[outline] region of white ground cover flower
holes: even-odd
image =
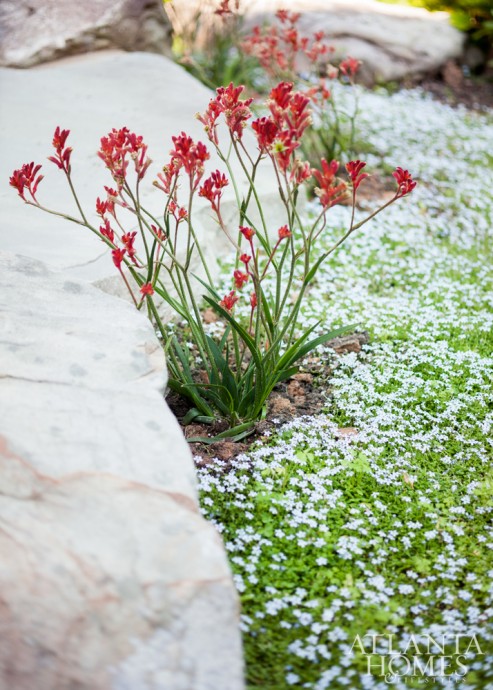
[[[476,636],[482,650],[469,649],[466,674],[459,678],[462,690],[481,690],[493,677],[493,468],[493,236],[493,114],[478,115],[440,105],[418,90],[392,95],[361,92],[358,127],[369,148],[368,165],[406,166],[420,182],[411,196],[394,205],[349,240],[320,272],[304,305],[303,323],[323,321],[320,331],[348,323],[359,323],[372,337],[362,353],[336,358],[331,350],[321,347],[317,354],[335,364],[324,412],[316,417],[303,417],[286,425],[264,445],[237,459],[227,473],[220,462],[199,471],[203,511],[222,533],[243,602],[242,621],[250,687],[275,690],[291,687],[319,690],[327,688],[377,689],[390,687],[376,670],[368,675],[366,656],[352,647],[356,635],[392,635],[397,650],[414,636]],[[345,206],[333,208],[319,251],[340,236],[350,212]],[[337,440],[335,432],[340,426],[354,426],[359,433],[350,440]],[[395,677],[392,688],[410,688],[409,679]],[[436,677],[432,687],[450,686]]]

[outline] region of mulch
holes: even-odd
[[[439,72],[433,75],[428,75],[421,79],[405,80],[400,85],[404,88],[410,88],[414,86],[419,86],[433,95],[436,99],[453,107],[462,105],[471,110],[481,111],[487,108],[493,109],[493,69],[487,70],[480,76],[466,76],[462,67],[457,61],[449,60]]]

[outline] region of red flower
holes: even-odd
[[[244,273],[243,272],[239,270],[235,270],[233,275],[236,288],[241,289],[246,282],[248,282],[249,277],[248,274]]]
[[[301,13],[290,12],[287,10],[281,9],[276,12],[275,16],[283,23],[289,23],[293,25],[297,23],[301,17]]]
[[[350,79],[355,75],[360,65],[361,65],[361,61],[351,57],[348,57],[340,63],[339,68],[342,73]]]
[[[315,32],[311,38],[301,35],[296,26],[301,15],[297,13],[292,13],[286,10],[279,10],[276,15],[282,25],[271,24],[266,30],[258,26],[253,27],[250,36],[243,40],[241,44],[242,49],[248,54],[255,56],[269,76],[275,77],[281,73],[295,73],[297,69],[297,62],[299,57],[307,58],[310,63],[315,67],[314,71],[318,71],[320,58],[330,52],[331,48],[323,42],[324,36],[324,31]]]
[[[322,171],[313,169],[313,176],[317,179],[319,186],[315,191],[324,209],[329,208],[338,203],[346,196],[346,184],[342,182],[337,184],[336,174],[339,168],[339,163],[334,159],[329,165],[326,160],[322,158],[321,161],[322,167]]]
[[[122,237],[122,241],[125,245],[130,254],[130,250],[133,246],[137,232],[135,231],[133,232],[124,234]]]
[[[313,103],[323,105],[323,103],[331,98],[331,91],[327,87],[326,79],[321,78],[318,85],[312,87],[306,91],[306,95],[310,98]]]
[[[278,236],[279,240],[282,240],[291,237],[292,234],[287,225],[285,225],[278,229]]]
[[[57,152],[61,152],[65,146],[66,140],[71,130],[60,130],[60,126],[57,126],[54,135],[52,143]]]
[[[203,115],[197,114],[197,119],[204,124],[204,129],[207,134],[209,139],[217,145],[218,144],[217,129],[217,121],[223,110],[222,105],[215,99],[212,98],[207,109]]]
[[[140,290],[141,294],[145,296],[145,295],[150,296],[154,294],[154,291],[152,283],[146,283],[141,286]]]
[[[277,107],[283,110],[289,106],[291,99],[291,93],[293,88],[293,84],[289,82],[281,82],[271,90],[269,98]]]
[[[236,136],[239,140],[242,138],[243,129],[246,127],[247,120],[251,118],[252,114],[250,108],[245,105],[235,107],[231,112],[226,111],[225,114],[226,118],[226,122],[231,134]],[[252,99],[248,99],[250,104]]]
[[[235,86],[232,81],[227,87],[218,87],[216,90],[216,99],[221,104],[223,111],[230,110],[243,103],[239,98],[245,87],[243,85]],[[253,102],[251,98],[249,102]]]
[[[106,186],[104,186],[104,188],[107,193],[108,197],[108,201],[112,201],[114,204],[114,202],[118,196],[118,192],[115,190]]]
[[[147,155],[147,147],[143,141],[143,137],[131,132],[128,128],[124,127],[119,130],[113,128],[111,132],[105,137],[101,137],[100,148],[98,155],[105,164],[119,188],[123,185],[128,165],[128,156],[132,159],[134,163],[135,170],[139,179],[143,178],[151,162]]]
[[[204,163],[208,156],[206,152],[206,147],[199,141],[196,145],[191,137],[184,132],[180,134],[172,137],[174,148],[171,152],[173,162],[178,166],[182,166],[189,175],[193,173],[195,167],[197,162]]]
[[[151,224],[150,227],[153,233],[158,240],[162,242],[166,241],[167,237],[166,233],[160,228],[153,224]]]
[[[415,188],[416,184],[408,170],[405,170],[398,166],[392,174],[396,180],[398,185],[398,190],[396,194],[396,198],[401,197],[411,192]]]
[[[153,181],[153,185],[162,190],[167,195],[171,194],[175,187],[179,175],[180,165],[178,160],[172,160],[168,165],[163,167],[162,172],[157,175],[158,179],[162,184],[157,181]]]
[[[252,292],[250,296],[250,304],[252,309],[255,309],[257,305],[257,296],[255,292]]]
[[[246,254],[247,253],[243,253],[239,258],[240,261],[244,264],[246,269],[248,270],[248,264],[252,257],[251,256]]]
[[[96,201],[96,213],[101,216],[102,216],[107,212],[108,206],[108,202],[106,201],[101,201],[99,197],[98,197]]]
[[[240,232],[250,243],[256,231],[249,227],[240,226]]]
[[[121,239],[127,251],[127,254],[134,264],[137,264],[136,258],[136,253],[137,251],[134,246],[135,240],[137,233],[135,230],[134,232],[128,233],[123,234]]]
[[[215,200],[217,193],[213,181],[209,176],[204,182],[198,193],[200,197],[206,198],[208,200],[214,205]]]
[[[196,143],[190,137],[183,132],[178,136],[173,136],[174,149],[171,152],[172,162],[176,168],[183,167],[193,183],[193,189],[196,189],[203,175],[205,162],[210,156],[205,145],[200,141]]]
[[[294,129],[298,138],[302,136],[304,131],[311,122],[311,112],[308,107],[310,100],[308,97],[296,91],[291,97],[289,105],[289,113],[286,117],[287,122],[291,129]]]
[[[292,182],[294,181],[295,185],[300,185],[304,181],[312,177],[312,169],[308,161],[303,162],[298,159],[295,159],[294,164],[291,171],[290,178]]]
[[[121,265],[124,257],[126,253],[126,249],[115,249],[113,250],[112,251],[112,257],[114,265],[116,266],[118,270],[121,270]]]
[[[289,19],[289,10],[279,9],[276,13],[275,15],[278,20],[282,23],[286,23]]]
[[[216,170],[216,171],[211,173],[211,177],[217,189],[221,189],[228,185],[230,183],[224,173],[219,172],[221,171]]]
[[[107,193],[107,198],[106,203],[107,207],[107,211],[116,218],[115,211],[115,203],[118,197],[118,192],[106,186],[104,188]],[[127,206],[124,202],[120,202],[121,205],[126,207]]]
[[[235,87],[232,82],[226,87],[219,87],[216,91],[216,97],[210,101],[208,108],[204,114],[196,117],[205,125],[205,129],[211,141],[218,143],[216,128],[219,115],[224,114],[226,122],[231,134],[241,140],[243,129],[245,128],[247,120],[251,117],[251,111],[249,107],[254,99],[252,97],[241,101],[240,97],[245,87],[242,85]]]
[[[214,13],[222,18],[227,15],[232,15],[234,11],[230,8],[229,4],[230,0],[222,0],[220,7],[216,10],[215,11]]]
[[[283,130],[278,135],[273,145],[273,151],[280,169],[283,173],[287,172],[291,162],[291,158],[292,154],[300,145],[296,138],[296,132],[293,130]]]
[[[326,68],[326,74],[328,78],[333,80],[337,78],[339,74],[339,69],[333,65],[329,64]]]
[[[70,159],[72,151],[72,147],[65,147],[66,140],[71,131],[67,130],[60,130],[59,126],[56,127],[53,139],[52,144],[56,152],[56,157],[48,157],[48,159],[55,164],[58,168],[63,170],[68,174],[70,170]]]
[[[9,180],[10,186],[16,188],[20,197],[25,201],[27,201],[24,195],[24,191],[26,188],[33,200],[37,203],[37,201],[35,197],[38,185],[42,181],[43,177],[42,175],[37,175],[42,166],[40,165],[35,165],[33,161],[31,163],[23,165],[21,169],[15,170]]]
[[[271,118],[268,118],[264,116],[252,122],[252,128],[256,135],[260,151],[267,151],[273,143],[278,132],[278,127]]]
[[[211,174],[210,177],[205,180],[199,191],[199,196],[203,197],[209,200],[211,203],[213,210],[217,212],[219,208],[219,201],[222,194],[222,189],[229,184],[228,180],[224,174],[217,170]]]
[[[169,203],[168,210],[173,216],[178,223],[186,218],[188,215],[186,208],[179,206],[173,198]]]
[[[218,100],[222,108],[222,111],[225,115],[226,122],[231,133],[236,135],[240,140],[247,120],[251,117],[251,111],[249,107],[253,101],[253,97],[243,100],[239,98],[245,87],[242,85],[235,87],[231,81],[228,87],[219,87],[216,92]]]
[[[104,225],[100,226],[99,230],[102,235],[106,237],[109,241],[113,243],[114,241],[114,232],[110,225],[109,221],[106,219],[104,219]]]
[[[362,182],[365,178],[369,177],[369,173],[362,173],[361,171],[366,165],[366,163],[359,160],[351,161],[345,165],[348,172],[352,182],[353,186],[353,190],[356,191]]]
[[[236,296],[235,291],[232,291],[222,299],[219,304],[224,308],[229,311],[232,311],[236,302],[240,299]]]
[[[294,28],[285,29],[283,34],[283,38],[286,44],[290,45],[295,53],[299,49],[299,35],[298,31]]]

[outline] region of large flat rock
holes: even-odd
[[[76,215],[77,211],[63,174],[46,158],[52,154],[51,142],[56,126],[71,130],[69,142],[74,149],[72,157],[73,178],[81,203],[96,224],[95,201],[98,196],[105,198],[104,185],[112,185],[111,177],[96,154],[101,137],[112,129],[126,126],[145,138],[153,163],[141,187],[143,204],[160,216],[164,205],[164,194],[152,186],[152,181],[169,158],[173,136],[182,131],[209,144],[202,125],[195,116],[206,108],[213,93],[166,57],[145,53],[127,53],[116,51],[103,51],[76,58],[69,58],[28,70],[0,69],[0,88],[2,95],[0,107],[0,179],[7,181],[13,170],[30,161],[42,162],[45,178],[38,189],[38,198],[47,207]],[[36,258],[56,269],[68,271],[71,276],[91,281],[105,290],[126,298],[126,290],[112,262],[109,249],[86,229],[26,205],[19,198],[15,190],[5,184],[0,186],[0,218],[3,228],[0,238],[0,249]],[[202,239],[205,253],[212,272],[219,253],[229,246],[212,216],[208,201],[196,198],[195,230]],[[268,164],[259,167],[258,188],[267,205],[266,214],[275,229],[286,222],[278,195],[274,174]],[[231,185],[225,191],[225,206],[231,219],[235,218],[231,204],[233,189]],[[211,155],[207,170],[224,169],[215,155]],[[239,189],[245,189],[245,180],[239,175]]]
[[[105,197],[104,185],[112,185],[111,177],[96,154],[101,138],[113,128],[127,127],[143,136],[149,147],[149,153],[155,163],[142,187],[145,201],[157,211],[162,206],[163,194],[151,186],[153,177],[169,158],[173,135],[185,130],[195,138],[204,138],[203,128],[195,117],[196,112],[205,109],[212,93],[167,58],[150,54],[104,51],[77,58],[71,58],[28,70],[0,69],[0,87],[2,94],[0,110],[0,179],[6,181],[12,170],[29,161],[42,163],[45,177],[39,189],[39,197],[46,206],[76,214],[76,208],[63,175],[46,157],[52,154],[51,141],[57,125],[72,131],[68,142],[74,149],[72,163],[74,183],[84,207],[97,223],[94,211],[96,196]],[[4,184],[0,187],[1,225],[17,230],[2,231],[0,249],[35,257],[56,269],[69,269],[71,274],[91,281],[115,275],[108,249],[87,230],[23,204],[13,189]]]
[[[0,4],[0,66],[26,67],[65,56],[113,47],[129,50],[146,50],[163,54],[170,53],[170,28],[164,14],[161,0],[86,0],[82,2],[75,0],[3,0]]]
[[[2,570],[0,574],[1,610],[0,687],[21,690],[110,690],[240,690],[243,686],[237,598],[222,543],[214,528],[202,519],[197,504],[193,467],[189,449],[163,398],[166,376],[162,350],[147,319],[130,305],[74,278],[52,271],[39,262],[0,251],[0,503]]]

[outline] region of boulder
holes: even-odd
[[[330,44],[335,48],[334,60],[339,60],[349,55],[362,61],[363,65],[360,71],[360,78],[367,83],[384,82],[436,71],[449,60],[462,56],[465,35],[451,26],[447,12],[429,12],[420,8],[382,3],[375,0],[292,0],[243,0],[240,4],[240,10],[244,15],[244,31],[248,32],[254,25],[275,21],[275,13],[279,8],[301,13],[299,28],[304,35],[310,35],[316,31],[324,31]],[[182,24],[191,19],[203,0],[174,0],[173,7]],[[205,4],[208,10],[203,14],[204,24],[214,20],[214,14],[210,7],[219,6],[219,0],[209,0]],[[200,36],[207,36],[205,28]]]
[[[0,7],[0,66],[27,67],[66,56],[107,48],[115,47],[130,51],[141,50],[166,54],[170,53],[170,29],[160,0],[88,0],[82,3],[75,0],[65,0],[61,3],[54,0],[2,0]]]
[[[146,318],[129,305],[61,272],[55,273],[38,261],[0,252],[0,550],[3,566],[0,573],[1,605],[0,687],[22,690],[222,690],[242,690],[243,684],[237,597],[222,543],[214,527],[203,519],[198,508],[191,454],[176,422],[163,399],[166,376],[163,352]]]

